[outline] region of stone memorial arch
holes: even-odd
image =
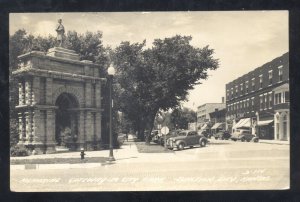
[[[86,60],[80,61],[79,56],[72,50],[66,49],[62,47],[55,47],[49,50],[47,54],[37,51],[33,51],[25,54],[18,57],[19,61],[19,65],[17,70],[12,73],[18,79],[19,97],[19,101],[16,107],[18,111],[19,139],[19,145],[23,145],[30,150],[34,150],[37,153],[50,153],[55,152],[57,147],[62,146],[72,150],[76,150],[83,147],[88,150],[99,148],[102,139],[101,126],[102,109],[101,106],[101,87],[106,81],[100,70],[102,67]]]

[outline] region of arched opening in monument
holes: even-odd
[[[57,99],[55,104],[58,108],[56,109],[55,126],[56,130],[55,131],[55,139],[57,143],[58,146],[64,146],[69,148],[70,149],[76,149],[76,142],[78,138],[78,120],[77,109],[79,106],[78,102],[75,96],[69,93],[62,93]]]

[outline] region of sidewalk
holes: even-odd
[[[150,162],[154,160],[157,161],[164,161],[172,159],[176,160],[174,153],[159,153],[159,159],[156,153],[139,153],[136,146],[134,142],[134,136],[130,135],[129,134],[128,141],[129,142],[125,141],[121,148],[113,150],[114,157],[116,161],[112,162],[101,161],[97,162],[90,162],[82,161],[82,163],[67,163],[37,164],[31,163],[33,164],[26,164],[25,161],[28,160],[41,160],[48,159],[50,160],[55,158],[58,159],[80,159],[80,151],[72,152],[60,153],[48,154],[34,155],[22,157],[11,157],[10,160],[24,160],[24,162],[16,165],[11,165],[11,169],[15,170],[34,169],[57,169],[80,168],[88,168],[105,166],[109,164],[129,164],[135,162],[135,163]],[[109,150],[102,150],[100,151],[86,151],[86,159],[91,158],[104,158],[102,157],[108,158],[109,154]]]

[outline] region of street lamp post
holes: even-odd
[[[113,144],[112,127],[112,94],[112,89],[113,77],[115,73],[115,70],[113,66],[111,64],[110,66],[107,71],[108,71],[109,79],[109,155],[108,162],[115,161],[115,159],[113,155]]]

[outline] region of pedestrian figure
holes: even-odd
[[[128,141],[128,133],[127,132],[125,136],[127,143]]]

